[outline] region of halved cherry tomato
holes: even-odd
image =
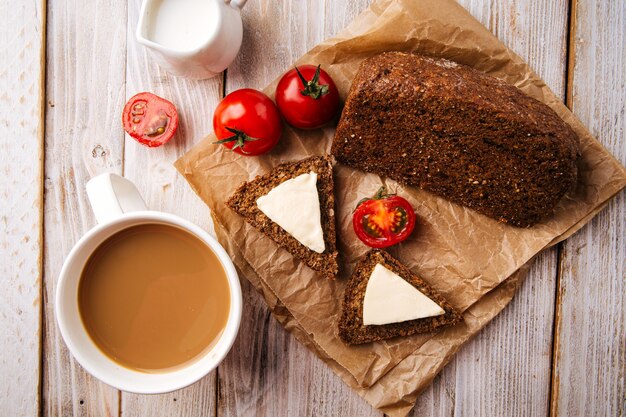
[[[339,109],[339,96],[337,88],[333,80],[320,66],[303,65],[289,71],[282,77],[277,86],[275,95],[278,108],[285,119],[292,126],[303,129],[312,129],[320,127],[334,119]]]
[[[224,145],[233,151],[243,155],[258,155],[270,151],[279,141],[282,131],[282,122],[277,108],[270,98],[261,92],[253,89],[241,89],[228,94],[218,105],[215,111],[213,119],[214,132],[218,139],[215,143]]]
[[[368,246],[375,248],[385,248],[403,241],[412,233],[416,220],[415,212],[407,200],[394,194],[385,194],[385,187],[381,187],[373,198],[365,198],[359,202],[353,215],[353,226],[356,234],[360,240]]]
[[[174,135],[177,129],[179,120],[177,111],[173,103],[167,100],[148,92],[143,92],[137,94],[129,99],[124,108],[122,116],[122,120],[124,129],[128,134],[140,143],[150,147],[157,147],[162,145],[169,141]]]

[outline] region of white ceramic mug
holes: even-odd
[[[247,0],[143,0],[136,31],[136,38],[138,42],[148,48],[157,62],[169,72],[175,75],[195,79],[203,79],[210,78],[222,72],[232,63],[239,51],[242,42],[243,30],[240,12]],[[172,19],[179,13],[191,14],[188,19],[201,19],[206,20],[206,31],[200,35],[197,43],[190,48],[168,45],[158,41],[155,33],[156,27],[165,32],[163,36],[175,36],[168,31],[167,25],[168,18]],[[193,10],[195,5],[199,11],[207,12],[207,18],[200,16],[195,16],[188,10]],[[164,18],[158,19],[159,8],[163,8]],[[199,1],[202,7],[198,7]]]
[[[64,263],[57,286],[55,311],[57,322],[64,340],[75,359],[91,374],[105,383],[123,391],[146,394],[164,393],[182,388],[195,382],[216,368],[229,351],[237,335],[242,311],[242,300],[240,284],[237,273],[227,253],[214,238],[201,228],[186,220],[171,214],[155,211],[148,211],[134,184],[128,180],[114,174],[104,174],[91,179],[86,186],[89,199],[99,224],[85,234],[73,248]],[[146,223],[171,225],[183,229],[199,238],[216,254],[226,273],[230,290],[230,309],[225,329],[214,347],[192,362],[172,371],[160,373],[144,373],[127,368],[115,362],[98,349],[88,334],[82,322],[78,306],[78,285],[84,265],[97,247],[107,238],[120,231],[133,226]]]

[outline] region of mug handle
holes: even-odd
[[[247,1],[248,0],[225,0],[226,3],[230,3],[230,5],[238,9],[242,9],[245,5]]]
[[[93,178],[87,182],[86,189],[90,204],[98,223],[104,223],[112,220],[128,212],[135,211],[148,210],[146,205],[135,185],[127,179],[112,173],[104,173]]]

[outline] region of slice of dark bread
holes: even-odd
[[[404,184],[417,186],[503,222],[522,227],[532,226],[552,212],[559,201],[576,183],[579,140],[574,131],[550,107],[526,95],[514,86],[472,68],[446,60],[399,52],[387,52],[363,61],[353,81],[332,145],[332,153],[338,161],[362,170],[391,178]]]
[[[385,251],[374,249],[362,257],[348,281],[345,291],[342,314],[339,323],[339,337],[348,344],[361,344],[396,337],[431,332],[441,328],[453,325],[462,320],[462,316],[438,293],[419,277]],[[363,303],[368,280],[375,267],[379,263],[401,277],[439,305],[446,312],[442,315],[383,325],[363,325]]]
[[[307,265],[327,278],[334,279],[338,270],[336,240],[334,186],[331,161],[327,157],[313,156],[296,162],[286,163],[277,166],[270,172],[242,184],[228,200],[226,204],[249,223]],[[310,172],[317,173],[317,188],[320,201],[321,220],[324,237],[325,251],[321,254],[313,251],[301,243],[277,224],[268,218],[257,206],[256,200],[283,182],[287,180]]]

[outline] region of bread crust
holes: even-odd
[[[349,344],[360,344],[402,336],[432,332],[441,328],[451,326],[463,320],[462,316],[449,304],[445,298],[405,266],[385,251],[373,249],[362,257],[348,281],[345,291],[341,317],[338,324],[340,339]],[[363,325],[363,303],[368,281],[375,266],[379,263],[397,274],[443,308],[445,312],[443,315],[383,325]]]
[[[227,201],[226,205],[242,217],[247,222],[288,251],[295,257],[302,260],[309,267],[330,279],[334,279],[338,269],[337,259],[335,213],[334,187],[331,161],[328,157],[314,156],[299,161],[281,164],[268,173],[242,184]],[[286,180],[312,171],[317,173],[317,188],[320,201],[321,220],[325,245],[325,251],[320,254],[309,249],[261,212],[255,201]]]
[[[526,95],[514,86],[469,67],[445,60],[398,52],[389,52],[364,60],[351,87],[334,139],[331,152],[337,160],[355,168],[385,176],[404,184],[417,186],[503,222],[522,227],[530,227],[552,213],[557,203],[576,184],[579,147],[578,136],[554,111],[544,104]]]

